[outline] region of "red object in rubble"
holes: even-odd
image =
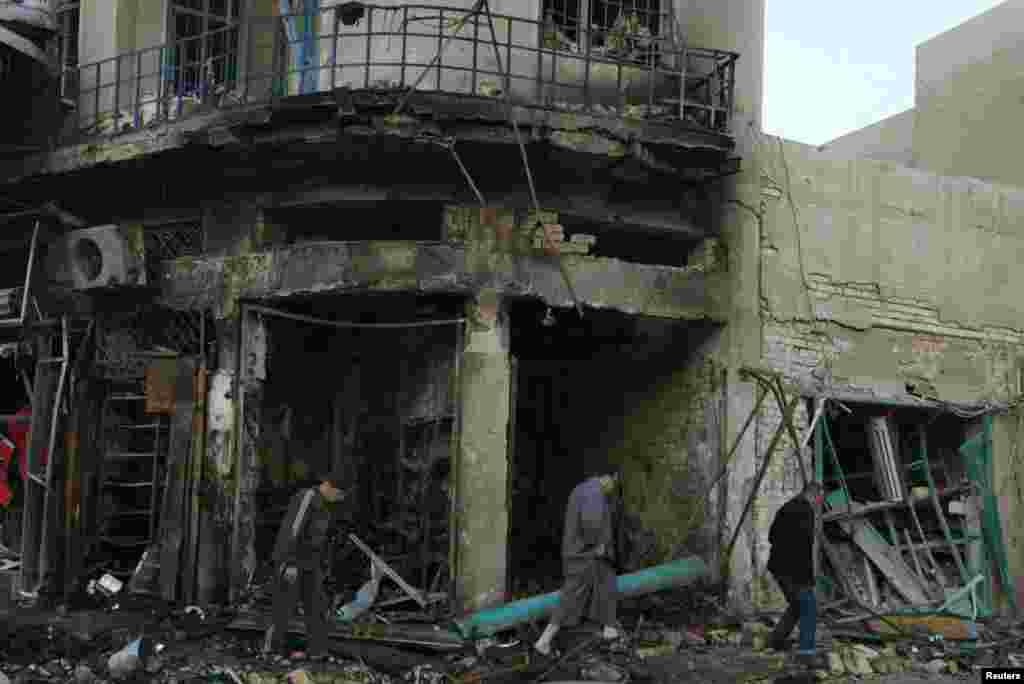
[[[13,495],[8,482],[8,472],[10,460],[14,453],[16,448],[14,442],[4,436],[0,436],[0,506],[7,507],[10,503]]]
[[[17,451],[22,480],[24,481],[28,479],[27,461],[29,432],[31,428],[31,421],[18,421],[20,417],[31,417],[31,407],[22,407],[8,422],[7,429],[8,435],[14,442]],[[41,465],[46,465],[48,458],[48,449],[43,448],[41,458]]]

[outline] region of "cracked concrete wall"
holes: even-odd
[[[761,273],[764,363],[792,380],[806,379],[813,370],[829,367],[836,390],[866,392],[877,397],[905,397],[910,393],[952,401],[1009,400],[1019,393],[1021,361],[1024,356],[1024,330],[1019,322],[1024,308],[1017,295],[1023,282],[1013,266],[1024,253],[1024,191],[966,179],[942,177],[881,161],[839,159],[797,143],[767,145],[764,197],[766,209],[762,230]],[[767,559],[767,530],[775,510],[800,487],[796,462],[789,458],[772,466],[765,480],[770,484],[757,503],[755,556],[759,565]],[[1004,489],[1016,480],[1017,458],[1006,420],[994,439],[994,468]],[[777,605],[778,592],[759,572],[758,603]],[[1024,558],[1014,532],[1007,532],[1013,574],[1024,568]],[[765,412],[758,421],[759,454],[778,418]],[[1017,503],[1009,490],[1000,493],[1005,516],[1014,516]],[[807,424],[806,412],[797,417],[799,429]]]
[[[958,401],[1005,399],[1017,392],[1019,359],[1024,351],[1024,304],[1019,297],[1024,277],[1015,266],[1024,255],[1024,191],[963,179],[942,177],[883,162],[834,160],[808,147],[787,142],[784,150],[776,145],[769,176],[781,186],[769,202],[763,231],[762,298],[765,327],[766,360],[787,373],[798,374],[827,359],[837,380],[854,388],[873,387],[883,394],[904,394],[908,383],[923,395]],[[787,176],[791,184],[801,247],[785,185]],[[802,284],[801,267],[807,279],[810,302]]]

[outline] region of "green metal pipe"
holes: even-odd
[[[553,613],[559,602],[559,592],[553,592],[506,604],[474,613],[456,622],[456,627],[465,639],[481,639],[526,622],[548,617]],[[690,584],[706,575],[709,569],[701,558],[691,557],[656,566],[617,577],[617,590],[619,598],[639,596]]]

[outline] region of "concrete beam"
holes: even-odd
[[[161,281],[163,304],[177,309],[209,308],[219,316],[232,316],[239,299],[259,299],[356,290],[472,293],[488,289],[505,296],[535,297],[554,307],[574,306],[558,258],[472,251],[459,244],[396,242],[318,242],[238,256],[207,258],[182,258],[164,263]],[[561,259],[581,305],[612,309],[631,314],[677,319],[724,321],[720,276],[699,270],[635,264],[612,259],[566,256]]]
[[[580,217],[603,225],[679,234],[694,239],[702,239],[710,235],[710,227],[702,226],[680,212],[666,208],[648,208],[609,202],[606,196],[576,194],[570,191],[559,195],[538,191],[538,201],[543,209],[565,215]],[[414,185],[385,187],[372,185],[352,186],[345,185],[306,189],[277,194],[269,205],[273,207],[288,208],[336,202],[363,201],[367,202],[388,201],[439,201],[449,203],[458,203],[472,198],[468,188]],[[533,210],[532,198],[526,192],[516,193],[505,192],[500,194],[486,193],[488,206]]]

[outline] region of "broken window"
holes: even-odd
[[[58,62],[62,72],[61,91],[61,97],[72,99],[78,94],[78,51],[80,4],[77,0],[65,0],[58,5],[57,12],[58,36]]]
[[[180,96],[200,97],[230,89],[238,77],[239,19],[237,0],[173,0],[169,5],[170,40],[174,46],[169,53],[170,60],[169,71],[174,93]]]
[[[544,0],[542,7],[542,46],[548,49],[576,52],[588,52],[592,56],[604,56],[612,59],[647,62],[655,50],[654,39],[669,31],[671,4],[660,0]]]
[[[829,509],[825,516],[828,561],[833,589],[845,588],[856,600],[875,609],[894,610],[945,605],[949,612],[966,615],[990,609],[991,580],[997,572],[1004,572],[997,554],[988,556],[990,546],[1001,542],[982,538],[981,512],[987,505],[998,527],[998,512],[984,500],[992,494],[984,473],[989,463],[972,455],[975,451],[989,453],[990,432],[971,440],[971,423],[951,413],[923,409],[857,405],[842,408],[832,402],[819,424],[819,449]],[[949,598],[962,589],[957,601]]]

